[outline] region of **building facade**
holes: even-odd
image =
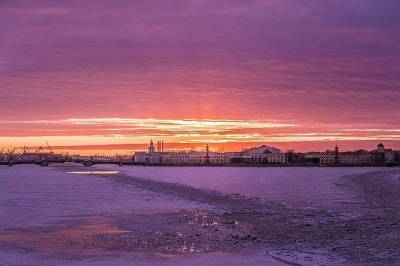
[[[225,153],[219,153],[210,151],[207,145],[206,151],[197,152],[195,151],[168,152],[164,152],[163,145],[157,145],[157,147],[163,147],[156,150],[154,146],[153,141],[151,141],[149,147],[148,152],[135,152],[135,162],[137,163],[149,165],[205,165],[209,164],[214,165],[224,165],[230,163],[230,158],[229,154]]]
[[[340,153],[338,156],[338,160],[337,160],[335,155],[333,154],[318,154],[319,162],[322,165],[345,164],[346,165],[364,165],[373,164],[374,160],[372,154],[368,153],[354,153],[348,152],[350,153]]]
[[[160,150],[159,148],[155,149],[153,141],[151,141],[147,152],[135,152],[135,162],[140,164],[151,165],[225,165],[233,163],[240,164],[240,163],[249,164],[284,164],[287,162],[286,155],[277,148],[265,146],[249,149],[239,152],[225,153],[213,152],[209,150],[208,145],[205,151],[198,152],[194,151],[168,152],[164,152],[163,148]]]
[[[259,147],[248,149],[238,153],[235,153],[231,159],[232,163],[238,163],[259,164],[287,164],[287,155],[280,150],[276,148],[263,145]]]
[[[305,155],[306,161],[313,163],[318,163],[322,165],[379,165],[394,162],[395,155],[393,151],[386,149],[382,143],[379,143],[376,150],[371,151],[361,150],[350,152],[339,152],[337,146],[335,151],[328,151],[324,153],[310,153]]]

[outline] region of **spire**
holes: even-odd
[[[206,150],[206,164],[209,164],[210,162],[209,152],[210,148],[209,150],[209,146],[207,143]]]
[[[151,139],[149,147],[149,153],[154,153],[155,151],[153,140]]]

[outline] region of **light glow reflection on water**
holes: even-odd
[[[119,171],[71,171],[67,173],[72,174],[103,174],[101,175],[107,174],[105,175],[109,174],[110,175],[114,174],[118,174],[121,172]]]

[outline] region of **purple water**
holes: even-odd
[[[70,174],[67,170],[62,171],[54,167],[46,168],[35,166],[0,167],[0,229],[15,227],[25,227],[43,225],[76,217],[99,215],[126,214],[164,212],[200,207],[196,203],[173,199],[148,191],[128,186],[123,186],[105,178],[94,178],[90,175],[80,174]]]
[[[353,196],[341,186],[343,182],[342,177],[348,175],[359,174],[378,171],[382,171],[382,168],[335,168],[321,167],[271,168],[225,167],[145,167],[138,166],[134,167],[121,167],[99,166],[99,168],[110,168],[118,170],[130,176],[146,178],[173,183],[178,183],[195,187],[211,189],[227,193],[238,193],[245,196],[258,197],[270,200],[293,203],[302,203],[320,206],[331,206],[336,203],[354,200]]]

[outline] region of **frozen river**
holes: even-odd
[[[197,207],[195,203],[182,201],[178,199],[172,199],[153,192],[128,186],[122,186],[106,178],[97,178],[87,174],[76,174],[68,168],[60,167],[52,167],[46,168],[34,166],[17,166],[13,167],[0,167],[0,229],[19,227],[37,226],[64,220],[84,216],[124,214],[169,212]]]
[[[233,230],[246,235],[252,231],[245,226],[224,226],[225,220],[218,215],[238,203],[240,199],[225,197],[223,193],[235,193],[252,198],[261,198],[265,200],[310,206],[332,207],[342,202],[354,200],[349,192],[341,187],[341,176],[366,173],[381,170],[372,168],[247,168],[131,167],[98,166],[87,168],[75,165],[65,166],[60,165],[48,167],[28,166],[0,167],[0,265],[130,265],[134,264],[149,265],[203,264],[218,265],[224,264],[239,265],[244,263],[286,265],[281,261],[265,255],[265,251],[246,242],[243,247],[236,248],[237,242],[224,239],[224,235],[231,237]],[[246,202],[250,207],[258,208],[259,204]],[[166,186],[166,182],[178,185]],[[124,175],[118,180],[113,177]],[[220,203],[213,205],[213,199]],[[181,193],[170,193],[176,190]]]
[[[304,204],[315,206],[335,207],[341,203],[354,200],[354,196],[340,186],[343,184],[341,177],[351,175],[382,171],[382,168],[369,168],[355,167],[349,168],[339,167],[335,168],[321,167],[295,167],[291,168],[283,167],[262,168],[234,167],[142,167],[118,167],[102,166],[103,168],[108,169],[118,170],[130,176],[158,180],[171,183],[178,183],[190,186],[215,190],[227,193],[238,193],[245,196],[262,198],[275,201],[294,204]]]

